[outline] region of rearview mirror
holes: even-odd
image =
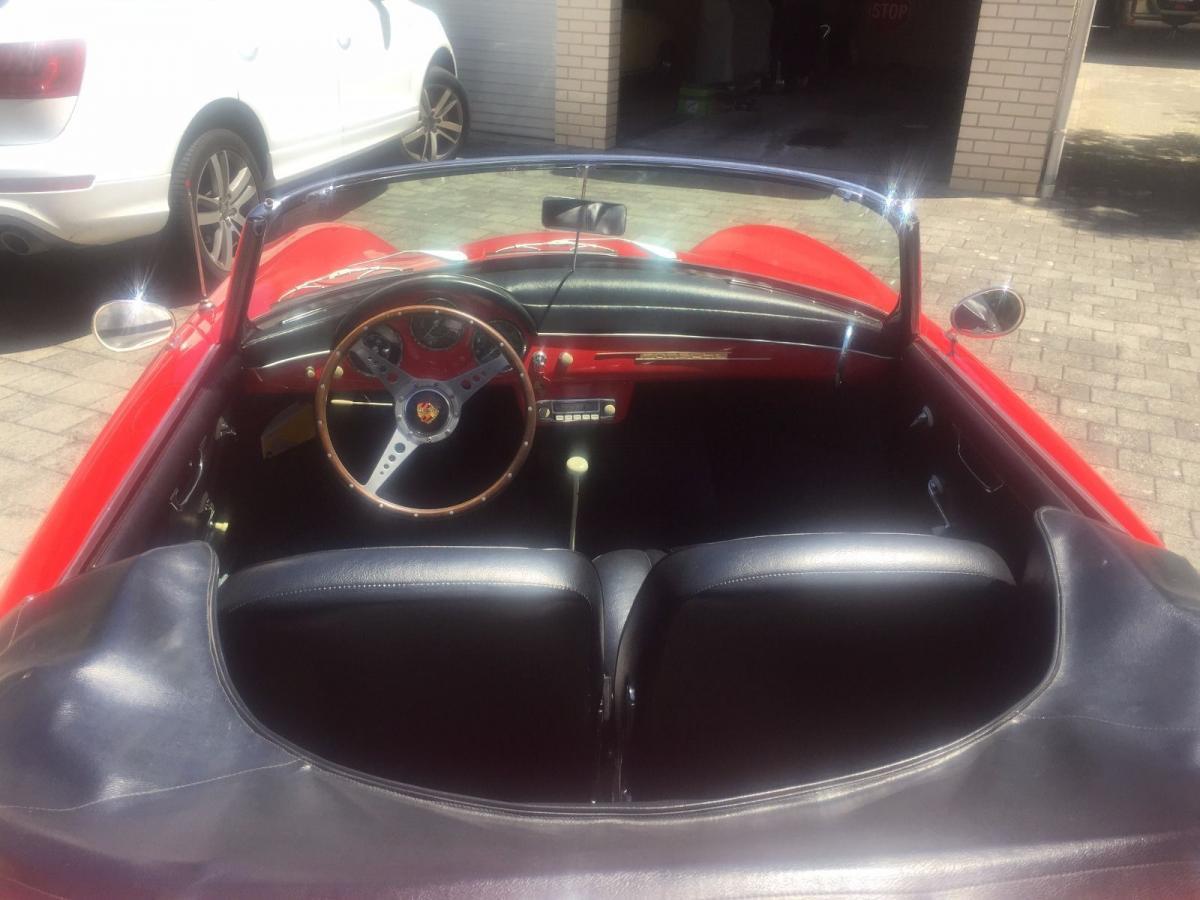
[[[1010,334],[1020,326],[1025,314],[1025,303],[1017,292],[1007,287],[998,287],[976,292],[959,301],[952,309],[950,315],[951,330],[954,334],[978,338],[998,338]]]
[[[543,227],[558,230],[579,231],[606,236],[619,236],[624,234],[627,221],[627,209],[625,205],[563,197],[545,197],[543,201],[542,218]]]
[[[139,299],[126,299],[108,302],[99,307],[93,316],[92,327],[93,334],[104,348],[118,352],[126,352],[144,348],[165,340],[174,330],[175,322],[171,311],[155,303]]]

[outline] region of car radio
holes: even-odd
[[[615,418],[617,411],[616,400],[611,398],[590,398],[586,399],[561,399],[543,400],[538,402],[538,421],[568,424],[609,421]]]

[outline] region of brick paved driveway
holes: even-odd
[[[1021,333],[1003,341],[972,345],[1103,473],[1173,548],[1200,564],[1200,199],[1200,70],[1146,66],[1114,68],[1102,62],[1085,65],[1058,199],[1052,202],[954,197],[923,199],[918,205],[923,230],[927,310],[942,322],[951,303],[971,290],[1008,280],[1026,295],[1030,308]],[[0,290],[0,578],[4,577],[50,501],[150,354],[119,357],[99,349],[86,335],[89,312],[98,301],[127,292],[131,274],[153,261],[153,245],[128,252],[16,267],[1,257]]]

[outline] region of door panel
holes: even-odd
[[[341,72],[341,112],[343,143],[348,153],[360,151],[393,137],[416,122],[416,97],[427,56],[422,47],[421,29],[415,26],[412,4],[406,0],[343,0],[336,7],[338,42],[342,47]]]
[[[339,100],[339,73],[341,57],[332,11],[342,4],[329,0],[312,0],[303,4],[303,14],[290,0],[253,0],[243,3],[230,3],[227,10],[233,21],[242,21],[233,45],[239,97],[257,114],[263,126],[271,151],[275,179],[285,180],[331,162],[343,154]]]

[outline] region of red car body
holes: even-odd
[[[226,329],[228,282],[215,289],[208,305],[191,314],[146,369],[85,456],[41,524],[0,595],[0,616],[26,596],[39,593],[78,573],[110,518],[119,513],[131,487],[153,466],[156,452],[186,405],[211,372]],[[1059,434],[982,362],[922,314],[916,343],[919,350],[936,358],[947,373],[991,411],[1008,434],[1075,499],[1081,509],[1145,542],[1161,546],[1159,538]],[[896,294],[856,263],[818,241],[772,226],[744,226],[720,231],[679,256],[682,261],[802,283],[889,311]],[[252,319],[268,311],[288,288],[344,268],[396,253],[396,249],[372,233],[352,225],[330,224],[303,227],[264,250],[247,311]],[[469,259],[479,258],[507,243],[560,239],[564,233],[543,232],[492,239],[461,248]],[[646,256],[650,253],[628,240],[593,238],[620,255]],[[413,262],[413,270],[445,264],[433,258]]]

